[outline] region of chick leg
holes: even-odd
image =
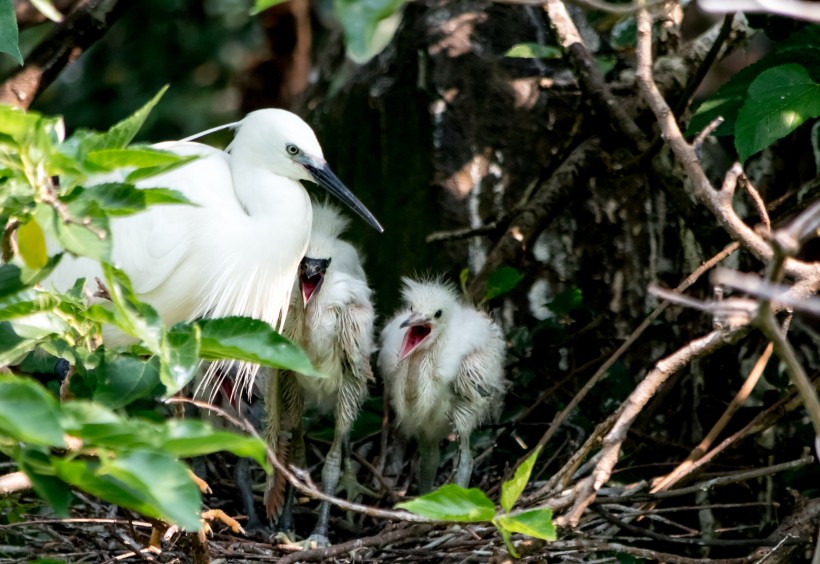
[[[460,433],[459,440],[456,471],[455,474],[455,483],[464,488],[468,487],[472,473],[473,465],[473,459],[470,446],[470,437],[469,433]]]
[[[439,441],[421,437],[419,440],[419,468],[418,489],[420,494],[426,493],[432,490],[437,473],[440,461]]]

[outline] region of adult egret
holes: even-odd
[[[405,279],[402,294],[405,307],[391,319],[382,332],[378,365],[385,382],[387,395],[396,414],[399,429],[404,435],[418,439],[420,459],[418,486],[421,494],[432,489],[439,463],[439,442],[455,430],[459,440],[455,482],[467,488],[471,475],[473,462],[470,447],[470,436],[474,428],[500,408],[506,386],[503,369],[505,344],[501,330],[487,315],[461,302],[453,287],[438,281],[417,281]]]
[[[156,205],[141,213],[112,220],[113,264],[128,273],[138,297],[155,308],[166,325],[199,317],[248,316],[262,320],[281,330],[287,315],[293,281],[308,243],[312,220],[312,209],[309,197],[300,180],[313,181],[354,210],[380,233],[382,228],[376,219],[328,167],[314,132],[301,118],[284,110],[266,109],[252,112],[241,121],[201,133],[235,126],[237,134],[225,152],[190,140],[162,143],[155,146],[185,156],[195,155],[200,158],[171,171],[140,182],[139,187],[166,187],[178,190],[196,205]],[[87,258],[64,259],[49,279],[59,289],[68,289],[80,276],[92,281],[102,274],[99,265]],[[244,364],[238,372],[238,389],[250,393],[257,366]],[[104,340],[108,345],[124,343],[123,335],[104,328]],[[203,384],[209,386],[211,377],[206,377]]]
[[[278,373],[267,387],[267,436],[272,445],[284,437],[290,440],[289,453],[280,452],[291,463],[304,464],[304,451],[301,423],[304,400],[325,412],[333,412],[335,416],[335,433],[322,470],[322,490],[329,495],[333,495],[339,482],[344,450],[345,481],[348,490],[356,484],[349,457],[349,435],[351,427],[367,394],[367,385],[373,378],[369,358],[374,349],[373,337],[374,311],[369,288],[359,255],[353,246],[339,238],[348,223],[335,207],[325,204],[314,204],[314,223],[308,248],[300,269],[284,334],[303,347],[316,368],[328,376],[320,379],[289,373]],[[266,503],[271,517],[291,509],[285,505],[283,480],[274,476],[269,485]],[[329,545],[327,533],[330,504],[324,500],[320,505],[318,521],[308,542],[320,545]],[[290,516],[286,514],[280,528],[290,527]]]

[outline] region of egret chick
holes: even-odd
[[[135,215],[111,219],[113,243],[112,263],[126,272],[139,299],[153,306],[167,326],[201,317],[247,316],[260,319],[281,330],[287,314],[293,282],[308,243],[312,220],[311,200],[300,181],[313,181],[346,204],[377,230],[383,231],[376,219],[328,167],[315,134],[301,118],[285,110],[265,109],[250,113],[242,121],[222,127],[237,127],[234,140],[225,151],[186,141],[162,143],[154,147],[197,159],[175,169],[140,182],[139,187],[164,187],[178,190],[196,205],[157,205]],[[91,294],[97,290],[93,280],[103,277],[100,265],[91,259],[65,257],[48,280],[59,290],[68,290],[80,276],[91,282]],[[240,365],[238,387],[249,395],[258,365]],[[103,338],[108,346],[129,343],[129,338],[106,327]],[[212,389],[210,379],[219,371],[212,367],[203,383]]]
[[[487,315],[463,303],[452,286],[438,281],[416,281],[405,278],[402,293],[404,308],[392,318],[382,331],[378,365],[385,382],[386,393],[397,416],[398,429],[405,435],[417,439],[420,453],[418,488],[422,494],[432,489],[440,459],[439,442],[454,431],[458,437],[458,452],[455,467],[455,483],[467,488],[471,477],[473,462],[470,446],[470,435],[477,426],[500,409],[506,387],[503,369],[505,343],[501,330]]]
[[[278,441],[282,435],[293,440],[287,460],[292,463],[305,464],[301,422],[304,401],[325,413],[333,412],[335,416],[334,438],[326,457],[322,473],[322,491],[328,495],[333,495],[339,482],[344,450],[345,472],[350,480],[355,480],[349,457],[349,435],[352,425],[367,394],[367,385],[373,378],[369,358],[374,349],[373,327],[375,314],[371,299],[372,292],[368,285],[359,254],[353,246],[339,238],[349,223],[334,206],[315,203],[313,228],[306,255],[302,262],[284,332],[286,336],[302,347],[316,368],[328,377],[322,379],[287,373],[275,374],[273,385],[268,385],[267,404],[267,435],[270,441]],[[317,524],[308,541],[328,546],[327,530],[330,504],[324,500],[320,506]],[[279,503],[283,502],[282,482],[274,477],[266,497],[269,514],[280,513]]]

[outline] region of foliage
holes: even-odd
[[[343,30],[348,56],[356,63],[365,63],[384,49],[392,38],[398,25],[400,13],[407,0],[332,0],[335,13]],[[255,0],[252,13],[258,13],[283,2],[285,0]]]
[[[23,60],[18,43],[18,29],[12,0],[0,0],[0,52],[6,53],[12,56],[22,66]]]
[[[399,503],[395,506],[431,519],[468,523],[490,522],[498,529],[512,557],[519,558],[510,538],[512,533],[519,533],[549,541],[556,540],[556,532],[552,522],[552,510],[544,508],[512,513],[513,507],[520,497],[529,480],[535,462],[540,452],[540,446],[519,466],[511,479],[502,483],[500,502],[503,512],[497,512],[494,504],[481,489],[474,488],[466,489],[454,484],[447,484],[436,490],[406,502]]]
[[[518,58],[560,58],[562,52],[558,48],[551,46],[547,46],[535,43],[522,43],[512,46],[504,55],[505,57]]]
[[[112,409],[126,409],[135,401],[173,395],[192,380],[202,360],[233,359],[318,375],[302,351],[261,321],[237,317],[186,322],[166,330],[154,308],[139,301],[126,274],[110,264],[112,249],[110,220],[145,210],[150,205],[191,205],[181,193],[165,188],[139,189],[132,179],[164,172],[190,160],[147,146],[128,145],[163,94],[163,89],[139,110],[104,133],[81,129],[65,140],[62,119],[0,106],[0,217],[3,259],[0,269],[0,367],[13,374],[23,374],[28,366],[52,382],[64,378],[61,398],[77,397],[60,405],[46,388],[26,377],[3,376],[0,383],[0,446],[31,478],[35,491],[65,515],[71,499],[67,484],[145,514],[172,521],[188,529],[197,528],[200,495],[178,458],[225,450],[254,458],[266,466],[265,446],[261,441],[214,429],[197,421],[149,422],[116,414]],[[99,261],[105,293],[92,300],[81,279],[64,294],[48,287],[47,277],[66,252]],[[141,344],[115,350],[99,345],[102,325],[113,327]],[[81,440],[81,446],[65,452],[67,437]]]
[[[820,88],[816,80],[820,77],[820,25],[813,25],[791,35],[787,40],[777,44],[771,52],[756,63],[745,68],[733,75],[731,79],[701,104],[693,115],[686,135],[696,135],[719,116],[725,120],[714,132],[718,135],[734,135],[736,149],[742,161],[793,131],[806,120],[820,116],[820,105],[817,101]]]

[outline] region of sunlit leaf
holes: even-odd
[[[561,51],[556,47],[543,45],[536,43],[519,43],[510,48],[504,55],[505,57],[518,58],[547,58],[552,59],[561,57]]]
[[[454,484],[447,484],[436,490],[406,502],[398,503],[397,507],[431,519],[462,522],[491,522],[495,516],[495,507],[491,500],[479,489],[475,488],[466,489]]]
[[[510,512],[526,486],[529,480],[533,466],[541,450],[539,446],[517,469],[512,479],[502,483],[502,489],[500,503],[503,508],[506,512]]]
[[[740,110],[735,126],[735,146],[742,161],[793,131],[806,120],[820,116],[820,85],[811,78],[805,68],[797,64],[788,64],[769,69],[760,74],[749,87],[747,100]]]
[[[259,13],[267,9],[287,1],[288,0],[255,0],[253,8],[250,14],[254,15]]]
[[[554,541],[557,537],[555,528],[552,522],[552,511],[548,509],[535,509],[515,516],[501,515],[498,518],[499,523],[506,529],[512,532],[516,532],[537,538],[549,541]]]
[[[177,163],[182,157],[170,152],[144,147],[140,148],[102,149],[89,152],[87,157],[88,161],[95,165],[108,170],[113,170],[117,168],[130,167],[140,168],[160,166]]]
[[[40,445],[65,447],[63,432],[60,424],[60,409],[55,399],[39,384],[30,379],[0,375],[0,429],[4,434],[12,437],[16,440]]]
[[[71,217],[68,224],[50,205],[37,205],[34,215],[38,222],[45,232],[56,239],[64,249],[77,255],[89,257],[102,262],[110,261],[111,245],[111,238],[108,233],[108,220],[106,216],[97,210],[94,214],[78,217]]]
[[[45,238],[42,230],[36,220],[32,218],[27,222],[19,227],[17,231],[17,238],[20,254],[24,262],[29,268],[36,269],[43,268],[46,264],[48,259]]]
[[[126,147],[133,139],[150,113],[168,89],[167,84],[150,100],[130,116],[119,122],[106,132],[98,132],[79,129],[67,143],[71,146],[77,147],[77,152],[84,155],[92,151],[107,149],[121,149]]]

